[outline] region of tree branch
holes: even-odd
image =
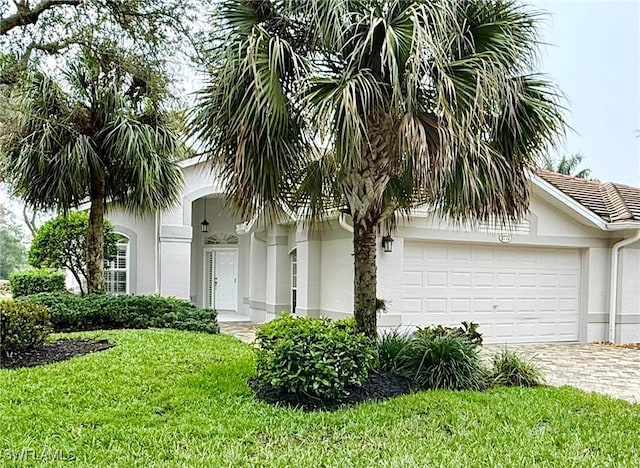
[[[79,6],[84,0],[44,0],[31,9],[26,1],[19,2],[15,2],[17,10],[14,14],[8,16],[0,19],[0,35],[4,35],[16,27],[25,26],[36,23],[43,12],[61,6]]]

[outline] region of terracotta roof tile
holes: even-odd
[[[640,221],[640,188],[614,183],[602,183],[598,181],[587,180],[544,170],[535,170],[538,176],[564,193],[607,222],[636,220]]]

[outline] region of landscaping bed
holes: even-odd
[[[0,368],[15,368],[39,366],[67,360],[74,357],[106,350],[112,348],[113,344],[109,343],[106,339],[61,339],[46,343],[39,348],[23,351],[10,356],[4,356],[0,358]]]
[[[261,386],[253,379],[249,381],[249,385],[258,400],[274,405],[278,405],[310,411],[325,410],[334,410],[369,401],[382,401],[411,393],[409,382],[405,379],[390,373],[371,372],[361,386],[349,388],[349,393],[338,402],[327,404],[321,401],[305,399],[301,400],[296,398],[292,395],[283,393]]]

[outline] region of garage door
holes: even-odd
[[[418,242],[405,242],[402,285],[402,325],[424,326],[432,324],[459,325],[462,320],[478,322],[486,342],[517,342],[578,341],[580,280],[581,260],[579,251],[574,249],[557,249],[523,248],[502,245],[490,246]]]

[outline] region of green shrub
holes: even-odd
[[[478,390],[485,386],[486,378],[486,371],[483,366],[476,346],[465,337],[454,334],[447,333],[443,334],[417,334],[411,340],[409,346],[405,347],[398,359],[397,373],[408,379],[418,388],[426,389]]]
[[[111,295],[105,294],[80,296],[69,293],[34,294],[27,299],[46,305],[49,310],[50,319],[56,331],[76,331],[100,329],[125,328],[169,328],[210,333],[218,333],[217,314],[214,310],[201,308],[182,300],[157,296],[133,295]]]
[[[447,327],[440,325],[433,327],[419,328],[414,334],[418,337],[428,337],[450,335],[462,337],[466,337],[471,343],[478,346],[482,344],[482,335],[478,331],[479,326],[478,323],[462,321],[460,327]]]
[[[406,332],[400,332],[397,328],[390,331],[386,331],[379,336],[378,341],[378,369],[383,372],[394,372],[398,367],[400,358],[407,347],[411,345],[412,338],[410,334]]]
[[[35,303],[28,301],[7,299],[9,300],[0,300],[0,355],[7,356],[19,352],[35,348],[41,346],[51,332],[51,325],[48,319],[48,315],[46,307],[40,304]]]
[[[540,368],[522,356],[514,352],[505,349],[500,353],[493,356],[493,365],[492,370],[489,376],[489,381],[492,385],[507,386],[516,386],[529,387],[541,385],[544,381],[543,375]]]
[[[277,319],[262,325],[256,330],[257,362],[257,372],[256,381],[259,385],[296,398],[300,401],[316,400],[325,403],[335,402],[348,395],[350,388],[361,384],[366,379],[374,361],[374,345],[365,335],[353,333],[353,320],[335,321],[325,318],[296,318],[286,313]]]
[[[17,297],[46,292],[56,292],[65,291],[65,274],[59,271],[48,269],[30,269],[15,272],[10,275],[9,280],[13,297]]]

